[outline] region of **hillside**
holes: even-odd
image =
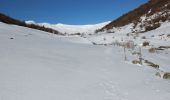
[[[107,30],[113,29],[115,27],[120,27],[133,23],[133,28],[132,32],[144,32],[152,30],[157,28],[161,26],[160,25],[161,22],[170,21],[170,1],[168,0],[150,0],[145,4],[144,4],[137,8],[132,11],[129,12],[123,15],[117,19],[113,21],[112,22],[101,29],[99,30],[97,30],[97,32]]]
[[[116,20],[112,21],[111,23],[107,25],[103,28],[96,31],[97,34],[95,34],[92,36],[87,36],[91,42],[92,41],[94,44],[98,44],[103,45],[103,44],[108,45],[113,45],[115,42],[124,43],[128,41],[132,41],[138,46],[143,46],[141,45],[145,42],[149,42],[150,43],[149,48],[155,47],[154,48],[161,46],[170,46],[170,37],[169,39],[170,33],[170,1],[168,0],[150,0],[145,4],[144,4],[132,11],[120,17]]]
[[[26,21],[21,21],[8,16],[4,14],[0,13],[0,22],[3,22],[9,24],[17,25],[30,28],[39,30],[51,33],[55,34],[62,35],[60,32],[51,28],[49,28],[35,24],[31,23],[33,24],[28,24],[24,22]]]

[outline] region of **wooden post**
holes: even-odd
[[[124,60],[127,61],[126,51],[126,47],[124,45]]]
[[[139,48],[139,52],[140,52],[139,56],[139,60],[141,65],[143,64],[142,61],[142,51],[140,46]]]

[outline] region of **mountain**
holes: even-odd
[[[136,44],[134,45],[142,46],[146,41],[150,43],[150,47],[169,46],[170,42],[170,0],[149,0],[148,2],[133,10],[123,15],[117,19],[108,24],[102,28],[96,31],[97,34],[95,34],[92,36],[88,36],[89,40],[93,42],[95,44],[103,44],[108,45],[108,44],[112,45],[118,42],[120,43],[124,43],[128,41],[132,41]]]
[[[16,25],[26,27],[39,30],[51,33],[55,34],[62,35],[60,32],[51,28],[49,28],[32,23],[30,24],[25,23],[25,21],[21,21],[13,18],[2,13],[0,13],[0,22],[3,22],[4,23]]]
[[[133,24],[132,31],[133,32],[146,32],[157,28],[160,27],[161,23],[165,22],[166,21],[170,21],[170,0],[149,0],[148,2],[135,9],[134,10],[127,13],[123,15],[117,19],[113,21],[107,25],[105,26],[101,29],[96,32],[98,32],[106,30],[109,30],[117,27],[121,27],[129,24]]]
[[[37,23],[33,21],[21,21],[13,18],[2,13],[0,13],[0,22],[3,22],[9,24],[17,25],[26,27],[35,29],[48,32],[59,35],[74,35],[78,34],[76,35],[85,34],[93,34],[96,30],[100,29],[109,23],[111,22],[109,21],[97,24],[81,25],[74,25],[60,24],[62,23],[57,24],[41,23]]]
[[[93,34],[96,30],[101,28],[108,24],[109,23],[111,22],[109,21],[97,24],[93,24],[89,25],[91,24],[87,25],[74,25],[60,24],[62,23],[56,24],[42,23],[37,23],[33,21],[26,21],[27,24],[36,24],[42,26],[43,26],[54,29],[55,30],[57,30],[63,33],[68,34],[79,34],[77,33],[83,34],[81,33],[88,34]]]

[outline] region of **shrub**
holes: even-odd
[[[81,33],[74,33],[69,35],[74,35],[72,36],[77,35],[81,35]]]
[[[161,34],[158,36],[162,36],[166,34]]]
[[[146,41],[144,43],[143,41],[143,46],[149,46],[150,43]]]
[[[153,63],[147,60],[145,60],[145,63],[149,65],[147,66],[150,66],[154,68],[159,69],[159,65]]]
[[[97,45],[97,43],[93,42],[92,43],[93,45]]]
[[[167,73],[164,73],[163,78],[166,79],[170,79],[170,73],[169,72],[165,72]]]
[[[135,64],[140,64],[140,61],[136,60],[133,60],[132,63]]]
[[[167,37],[170,38],[170,34],[168,34]]]
[[[146,39],[146,36],[142,36],[142,39]]]
[[[156,51],[156,49],[154,48],[150,48],[149,51],[151,53],[155,53]]]
[[[128,34],[127,32],[126,36],[130,36],[129,32]]]
[[[9,39],[13,39],[15,38],[11,38]]]
[[[170,47],[170,46],[161,46],[158,48],[163,49],[169,49]]]
[[[155,37],[153,34],[151,37]]]
[[[159,65],[155,64],[150,64],[152,65],[148,65],[154,68],[159,69]]]
[[[160,23],[158,23],[156,24],[150,25],[145,27],[145,31],[147,31],[145,32],[153,30],[161,26]]]
[[[138,52],[134,51],[133,53],[132,51],[132,55],[140,55],[140,52]]]

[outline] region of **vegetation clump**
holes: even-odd
[[[156,49],[154,48],[150,48],[149,51],[149,53],[155,53],[156,51]]]
[[[147,64],[149,65],[147,66],[150,66],[154,68],[159,69],[159,65],[158,64],[154,64],[154,63],[147,60],[143,61]]]
[[[132,63],[135,64],[141,64],[140,61],[136,60],[133,60]]]
[[[169,72],[165,72],[167,73],[164,73],[163,78],[166,79],[170,79],[170,73]]]
[[[146,42],[143,42],[143,46],[149,46],[150,43],[148,41],[144,41]]]

